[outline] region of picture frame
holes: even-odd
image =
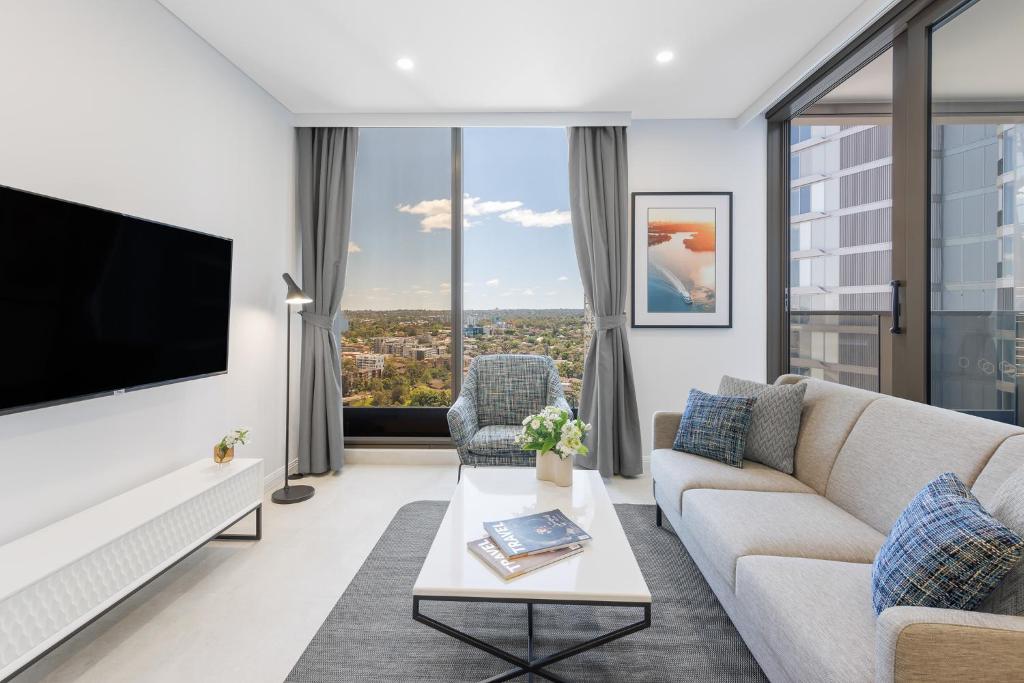
[[[732,328],[732,192],[633,192],[631,198],[632,241],[632,296],[631,327],[636,328]]]

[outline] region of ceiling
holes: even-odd
[[[605,111],[631,112],[635,118],[736,118],[859,6],[862,0],[645,0],[631,3],[620,0],[519,0],[512,2],[461,0],[159,0],[168,9],[294,113],[596,112]],[[654,62],[656,52],[671,49],[676,57],[666,65]],[[406,73],[395,66],[401,56],[414,60],[415,67]]]

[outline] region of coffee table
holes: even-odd
[[[651,626],[651,596],[598,471],[575,470],[573,487],[562,488],[536,479],[533,468],[465,468],[460,481],[413,588],[413,619],[510,663],[514,668],[491,678],[488,682],[507,681],[528,672],[556,682],[565,680],[545,669],[554,663]],[[553,509],[557,507],[593,536],[582,553],[509,581],[502,579],[467,549],[466,543],[485,535],[481,523]],[[559,652],[539,657],[534,651],[533,604],[632,606],[643,608],[642,619]],[[521,658],[422,613],[419,606],[426,601],[500,602],[525,604],[528,639],[527,659]]]

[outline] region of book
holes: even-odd
[[[504,579],[509,580],[549,565],[582,552],[583,548],[582,544],[574,544],[555,550],[533,555],[525,556],[515,560],[508,560],[488,535],[467,544],[468,549],[484,561],[487,565]]]
[[[483,523],[485,530],[507,559],[515,560],[525,556],[559,549],[591,539],[589,535],[558,509],[505,520]]]

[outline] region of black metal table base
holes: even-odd
[[[550,655],[535,657],[533,609],[535,602],[522,600],[474,599],[413,596],[413,619],[507,662],[516,667],[480,682],[495,683],[511,680],[524,674],[529,674],[529,680],[533,681],[535,675],[556,683],[565,683],[565,679],[547,670],[546,667],[578,654],[595,648],[649,627],[651,623],[651,603],[633,603],[577,601],[537,601],[538,604],[589,605],[627,607],[642,607],[644,611],[643,619]],[[528,646],[526,660],[426,615],[420,611],[420,601],[503,602],[525,603],[527,608]]]

